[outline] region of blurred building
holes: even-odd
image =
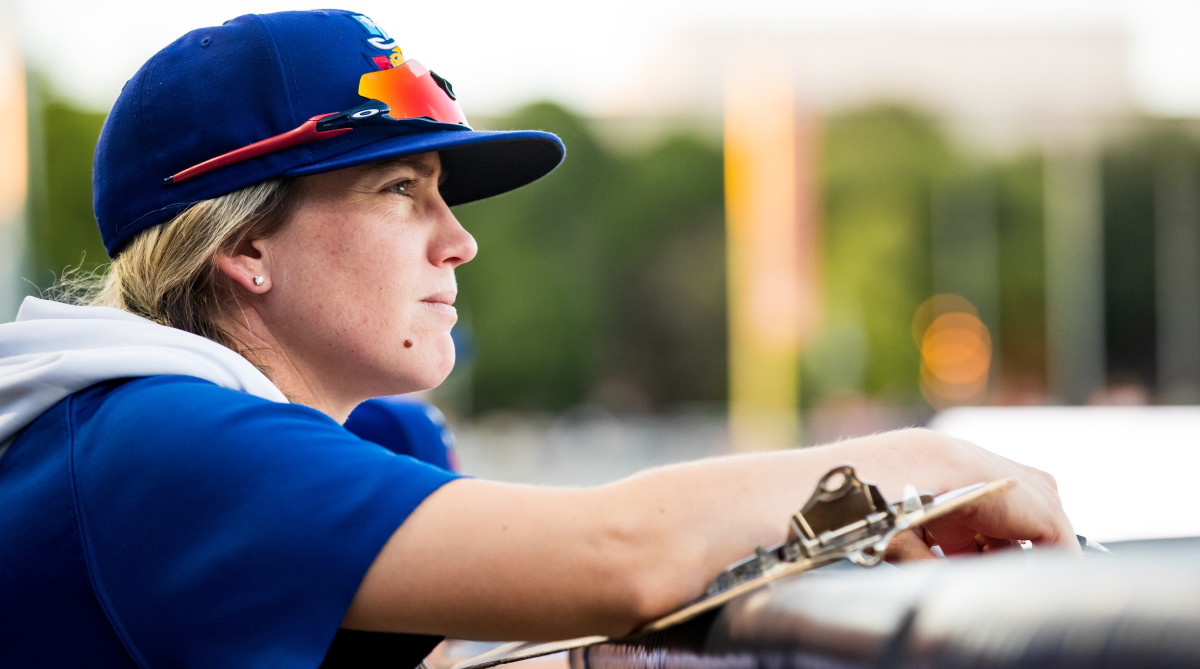
[[[726,65],[747,52],[785,62],[793,68],[799,100],[821,115],[880,101],[899,102],[913,105],[947,121],[965,137],[989,147],[1007,148],[1032,142],[1059,143],[1066,139],[1092,138],[1138,113],[1133,81],[1130,39],[1122,30],[979,30],[857,29],[848,27],[818,30],[788,27],[777,32],[751,33],[740,27],[735,31],[690,34],[662,44],[640,71],[633,74],[625,96],[613,100],[605,115],[634,118],[648,116],[719,118],[722,108],[722,85]]]

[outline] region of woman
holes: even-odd
[[[331,666],[381,644],[390,662],[417,662],[439,635],[479,639],[549,639],[591,634],[619,635],[696,597],[719,570],[756,547],[783,540],[787,518],[829,467],[847,460],[894,496],[905,482],[936,492],[1013,475],[1020,481],[1013,491],[928,527],[928,536],[950,554],[1015,539],[1073,547],[1074,537],[1050,477],[967,444],[919,429],[888,433],[814,449],[727,458],[653,470],[607,486],[580,489],[542,488],[462,478],[354,437],[339,425],[361,400],[436,386],[453,366],[454,270],[478,251],[449,206],[511,190],[552,171],[564,154],[558,138],[540,131],[489,133],[467,128],[448,82],[406,58],[387,34],[362,15],[337,10],[250,16],[190,33],[155,55],[125,87],[106,122],[96,153],[94,187],[97,222],[114,263],[93,307],[28,300],[15,323],[0,326],[0,524],[1,666]],[[929,556],[928,546],[912,533],[892,545],[896,556]]]

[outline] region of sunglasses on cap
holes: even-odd
[[[296,128],[209,159],[165,178],[163,185],[176,184],[229,165],[304,144],[330,139],[358,127],[369,126],[382,127],[408,119],[425,118],[470,127],[457,102],[450,83],[415,60],[408,60],[399,66],[362,75],[357,93],[369,101],[350,110],[314,116]]]

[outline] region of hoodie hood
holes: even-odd
[[[239,354],[208,339],[158,324],[115,308],[71,305],[29,297],[25,299],[14,322],[0,325],[0,454],[15,435],[60,400],[92,385],[113,379],[161,375],[185,375],[205,379],[223,387],[246,392],[272,401],[287,402],[283,394],[267,377]]]

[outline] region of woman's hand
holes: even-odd
[[[1007,491],[981,500],[911,531],[901,532],[888,546],[887,559],[897,561],[935,557],[929,548],[937,545],[945,556],[982,553],[1011,548],[1019,541],[1028,540],[1037,546],[1058,547],[1076,552],[1080,550],[1073,528],[1062,507],[1054,477],[1046,473],[999,456],[968,442],[947,438],[946,453],[936,467],[938,473],[952,481],[961,477],[967,481],[985,482],[1011,478],[1016,479],[1016,485]]]

